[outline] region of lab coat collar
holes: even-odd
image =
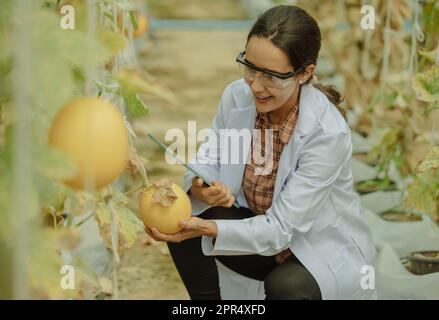
[[[298,139],[302,138],[315,130],[319,122],[322,109],[322,105],[323,101],[321,97],[322,93],[311,84],[306,85],[302,85],[299,103],[299,114],[294,133]],[[253,129],[256,115],[256,109],[250,88],[242,78],[241,80],[241,88],[233,92],[233,99],[240,108],[234,109],[232,111],[231,123],[230,127],[240,129],[246,128]]]
[[[287,176],[295,166],[301,146],[303,137],[315,130],[318,125],[322,108],[318,90],[311,85],[303,85],[301,91],[299,117],[293,134],[288,143],[284,148],[279,163],[278,171],[276,179],[274,194],[274,200],[281,190]],[[241,107],[231,110],[228,127],[238,129],[253,129],[255,124],[256,110],[250,89],[244,81],[245,91],[238,92],[234,97],[236,104],[240,103]],[[226,178],[229,182],[233,193],[235,193],[240,189],[240,185],[249,153],[250,142],[244,144],[242,149],[244,162],[235,166],[232,174]]]
[[[298,120],[296,124],[295,133],[297,136],[297,138],[302,138],[315,130],[318,125],[320,118],[322,107],[322,101],[319,96],[321,93],[319,90],[310,84],[308,85],[303,85],[301,89],[300,99],[299,104],[299,115]]]

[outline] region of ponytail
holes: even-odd
[[[324,85],[318,82],[317,78],[314,76],[310,78],[309,82],[316,88],[325,94],[329,100],[338,110],[342,115],[345,120],[346,120],[346,110],[339,105],[344,101],[344,99],[339,91],[337,90],[335,86],[331,85]]]

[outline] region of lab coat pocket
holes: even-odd
[[[329,268],[334,275],[336,280],[337,286],[337,299],[361,299],[362,292],[360,284],[361,284],[361,267],[356,259],[352,258],[352,252],[349,251],[354,248],[343,247],[331,260],[329,263]]]
[[[344,248],[338,252],[334,257],[329,264],[329,266],[331,270],[334,274],[337,274],[341,268],[345,265],[347,259],[346,254],[346,248]]]

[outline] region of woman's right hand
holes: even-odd
[[[212,206],[216,206],[230,208],[235,201],[235,197],[231,193],[230,189],[222,183],[218,181],[213,182],[211,187],[207,185],[198,177],[194,177],[192,181],[192,185],[190,189],[192,195],[200,200],[205,202]]]

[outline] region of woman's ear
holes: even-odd
[[[302,83],[307,83],[312,77],[316,67],[314,64],[311,64],[306,67],[304,72],[301,75],[299,81]]]

